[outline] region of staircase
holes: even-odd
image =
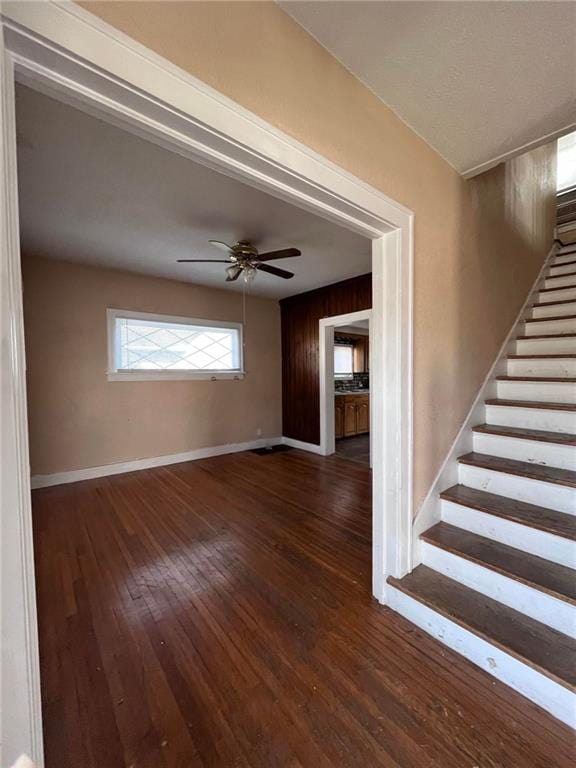
[[[473,428],[473,451],[458,458],[458,484],[441,493],[441,521],[422,534],[422,563],[402,579],[388,578],[388,604],[411,621],[569,725],[576,727],[576,450],[576,244],[558,249],[549,262],[523,328],[506,360],[506,375],[496,376],[496,397],[485,401],[485,422]]]

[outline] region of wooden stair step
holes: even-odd
[[[440,522],[423,533],[420,538],[428,543],[522,583],[532,588],[548,594],[566,602],[576,605],[576,578],[573,570],[544,559],[446,523]]]
[[[520,335],[516,337],[516,340],[530,340],[528,341],[547,339],[572,339],[576,338],[576,334],[572,333],[561,333],[557,334],[531,335]]]
[[[576,412],[576,404],[549,402],[513,400],[494,398],[485,400],[485,404],[490,406],[513,407],[535,409],[554,410],[572,412]]]
[[[465,586],[425,566],[421,565],[402,579],[388,577],[389,584],[467,630],[572,691],[576,691],[576,641],[559,632]]]
[[[561,275],[549,275],[544,278],[547,279],[557,279],[561,277],[563,278],[568,277],[575,277],[576,279],[576,272],[571,272]]]
[[[540,293],[563,290],[569,290],[574,289],[576,288],[576,284],[572,284],[570,285],[558,286],[550,288],[539,288],[538,291]],[[568,276],[570,275],[565,275]]]
[[[495,377],[497,381],[524,381],[540,383],[576,383],[576,378],[570,377],[542,377],[536,376],[532,377],[522,376],[512,376],[503,375]]]
[[[563,267],[568,266],[575,266],[576,268],[576,260],[571,261],[557,263],[554,263],[550,264],[550,269]],[[570,255],[568,254],[563,254],[566,255]]]
[[[572,541],[576,541],[576,517],[571,515],[547,508],[479,490],[462,485],[456,485],[440,493],[441,499],[523,525],[553,534]]]
[[[547,466],[488,455],[471,452],[458,458],[460,463],[485,469],[528,478],[569,487],[576,488],[576,471]]]
[[[554,354],[537,354],[529,355],[509,354],[506,359],[521,360],[537,360],[550,359],[554,360],[569,359],[576,359],[576,354],[571,354],[569,353],[565,354],[559,353]]]
[[[559,321],[572,320],[576,319],[576,315],[558,315],[558,316],[535,318],[529,318],[524,320],[525,323],[537,323],[552,322]]]
[[[557,301],[547,302],[542,302],[534,303],[530,308],[546,308],[550,307],[563,305],[576,303],[576,298],[574,299],[569,299]]]
[[[478,433],[543,442],[569,446],[576,446],[576,434],[522,428],[509,426],[482,424],[472,428],[473,432]]]

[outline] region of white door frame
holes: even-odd
[[[257,187],[372,239],[372,268],[373,282],[371,383],[373,391],[373,421],[380,426],[373,448],[373,593],[379,601],[386,602],[386,575],[401,576],[411,569],[412,495],[412,311],[413,213],[156,54],[71,2],[47,2],[39,3],[2,3],[0,27],[1,188],[0,210],[2,297],[2,395],[1,399],[2,483],[0,488],[2,544],[2,667],[4,694],[5,704],[2,714],[3,764],[9,764],[18,751],[27,751],[39,765],[43,765],[39,675],[30,496],[24,350],[17,199],[14,79],[94,114],[183,155]]]
[[[333,353],[334,341],[334,327],[349,325],[360,320],[368,320],[370,334],[372,322],[372,309],[368,309],[350,313],[319,319],[319,336],[320,344],[319,349],[320,371],[320,447],[322,455],[327,456],[335,453],[335,426],[334,403],[335,392],[334,381],[334,357]],[[381,427],[380,422],[372,424],[372,389],[370,389],[370,444],[372,449],[372,439],[382,440],[380,435],[374,435],[375,431],[380,431]],[[372,347],[371,343],[369,347],[370,363],[370,370],[372,361]]]

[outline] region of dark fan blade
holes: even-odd
[[[178,259],[177,262],[180,263],[228,263],[226,264],[232,263],[231,260],[218,260],[210,259],[212,260],[191,259]]]
[[[257,264],[256,267],[257,270],[263,271],[281,278],[288,279],[293,278],[294,274],[285,270],[280,269],[270,265],[262,264]]]
[[[266,261],[278,259],[289,258],[296,257],[301,255],[301,251],[295,248],[286,249],[269,252],[263,254],[259,254],[257,258],[259,262],[260,261]]]
[[[241,267],[236,267],[235,271],[230,267],[226,270],[227,274],[226,281],[229,282],[237,280],[240,275],[243,271]]]
[[[214,246],[221,250],[223,250],[227,252],[228,253],[233,252],[233,249],[227,244],[221,241],[213,240],[209,240],[209,243]]]

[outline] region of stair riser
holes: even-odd
[[[576,287],[571,288],[559,288],[553,291],[539,292],[536,297],[535,303],[550,302],[570,300],[574,300],[576,297]]]
[[[572,359],[568,358],[560,358],[556,359],[535,359],[523,360],[509,359],[507,362],[507,375],[512,376],[529,376],[544,377],[548,376],[559,377],[567,377],[576,378],[576,358]]]
[[[422,541],[422,558],[425,565],[478,592],[551,627],[571,637],[576,637],[576,606],[544,592],[459,555],[436,546],[430,542]]]
[[[576,338],[570,339],[551,339],[517,340],[515,344],[515,354],[576,354]]]
[[[576,319],[558,319],[553,318],[535,322],[528,322],[524,323],[525,330],[524,335],[530,336],[539,335],[545,335],[561,333],[576,333]]]
[[[572,470],[576,469],[576,447],[559,445],[537,441],[520,439],[508,437],[474,433],[473,441],[474,451],[483,454],[551,467]]]
[[[548,508],[568,514],[576,515],[576,491],[572,488],[555,484],[463,464],[459,464],[458,473],[459,483],[480,490]]]
[[[560,315],[576,315],[576,300],[567,304],[559,304],[547,307],[533,307],[530,315],[534,318],[552,317]]]
[[[576,696],[567,689],[520,661],[407,595],[389,585],[387,589],[387,601],[390,607],[397,612],[448,647],[453,649],[497,679],[519,692],[563,722],[572,727],[576,727]]]
[[[576,404],[576,384],[571,383],[551,382],[509,381],[497,381],[497,391],[499,399],[516,400],[543,402],[556,402],[570,404]]]
[[[560,252],[557,254],[550,265],[563,264],[567,262],[576,260],[576,251],[571,252],[567,252],[563,254]]]
[[[548,289],[575,285],[576,276],[572,274],[573,275],[564,275],[557,277],[546,277],[544,283],[544,288]]]
[[[509,426],[522,428],[565,433],[576,433],[576,413],[549,410],[545,409],[508,407],[502,406],[486,406],[486,423],[492,425]]]
[[[572,273],[576,271],[576,264],[570,263],[576,260],[573,255],[572,259],[565,257],[566,264],[554,262],[554,264],[551,264],[547,277],[553,277],[558,276],[563,274]]]
[[[467,507],[443,500],[441,507],[442,520],[452,525],[526,552],[566,567],[576,568],[576,542],[518,523]]]

